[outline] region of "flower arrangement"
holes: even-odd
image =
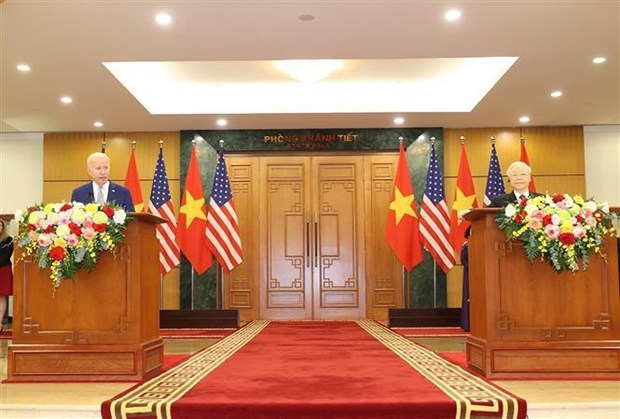
[[[59,288],[63,279],[74,277],[79,269],[85,268],[90,272],[95,266],[102,251],[114,249],[115,245],[123,242],[125,230],[129,219],[123,208],[110,204],[85,204],[75,202],[71,203],[53,203],[45,205],[36,205],[16,215],[19,225],[19,233],[16,238],[17,245],[23,249],[23,257],[34,256],[40,269],[49,268],[54,291]]]
[[[609,206],[607,203],[598,203],[590,199],[586,200],[579,195],[558,194],[554,195],[540,195],[521,203],[509,203],[496,217],[496,221],[509,240],[518,240],[523,243],[525,255],[531,261],[538,258],[548,262],[557,273],[566,270],[574,272],[579,270],[580,260],[583,271],[587,268],[590,255],[594,253],[604,257],[601,248],[603,238],[614,233]]]

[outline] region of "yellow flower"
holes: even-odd
[[[58,237],[54,240],[54,246],[59,246],[65,248],[66,248],[67,244],[66,240],[62,238]]]
[[[86,213],[87,212],[93,214],[97,212],[99,208],[99,205],[95,203],[90,203],[85,206]]]
[[[98,212],[95,212],[92,218],[93,222],[97,224],[104,224],[108,222],[108,217],[105,213],[101,211],[96,211]]]

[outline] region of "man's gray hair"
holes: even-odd
[[[103,158],[107,160],[109,165],[110,160],[108,156],[104,153],[100,152],[94,152],[88,156],[86,163],[87,165],[87,169],[91,167],[91,163],[95,160],[101,159]]]
[[[526,163],[522,161],[516,161],[511,164],[510,165],[507,170],[506,173],[508,176],[517,169],[521,168],[525,169],[527,173],[531,175],[532,171],[531,167]]]

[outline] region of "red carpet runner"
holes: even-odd
[[[373,321],[345,322],[277,322],[255,321],[177,366],[155,378],[105,402],[102,406],[102,418],[181,418],[185,419],[222,418],[236,419],[343,418],[351,419],[388,418],[429,419],[494,417],[508,419],[524,419],[526,412],[525,400],[517,398],[496,386],[474,376],[430,351],[415,344]]]

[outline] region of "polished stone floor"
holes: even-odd
[[[60,418],[65,419],[100,418],[99,407],[101,402],[132,386],[132,383],[39,383],[31,384],[19,383],[7,384],[0,384],[0,419],[51,419]],[[620,419],[620,381],[607,380],[603,381],[517,381],[495,381],[501,387],[528,400],[528,419]],[[464,337],[418,337],[410,339],[437,352],[462,352],[464,348]],[[166,354],[192,354],[198,350],[214,343],[215,339],[164,339],[164,350]],[[4,380],[7,375],[6,353],[9,340],[0,340],[0,380]]]

